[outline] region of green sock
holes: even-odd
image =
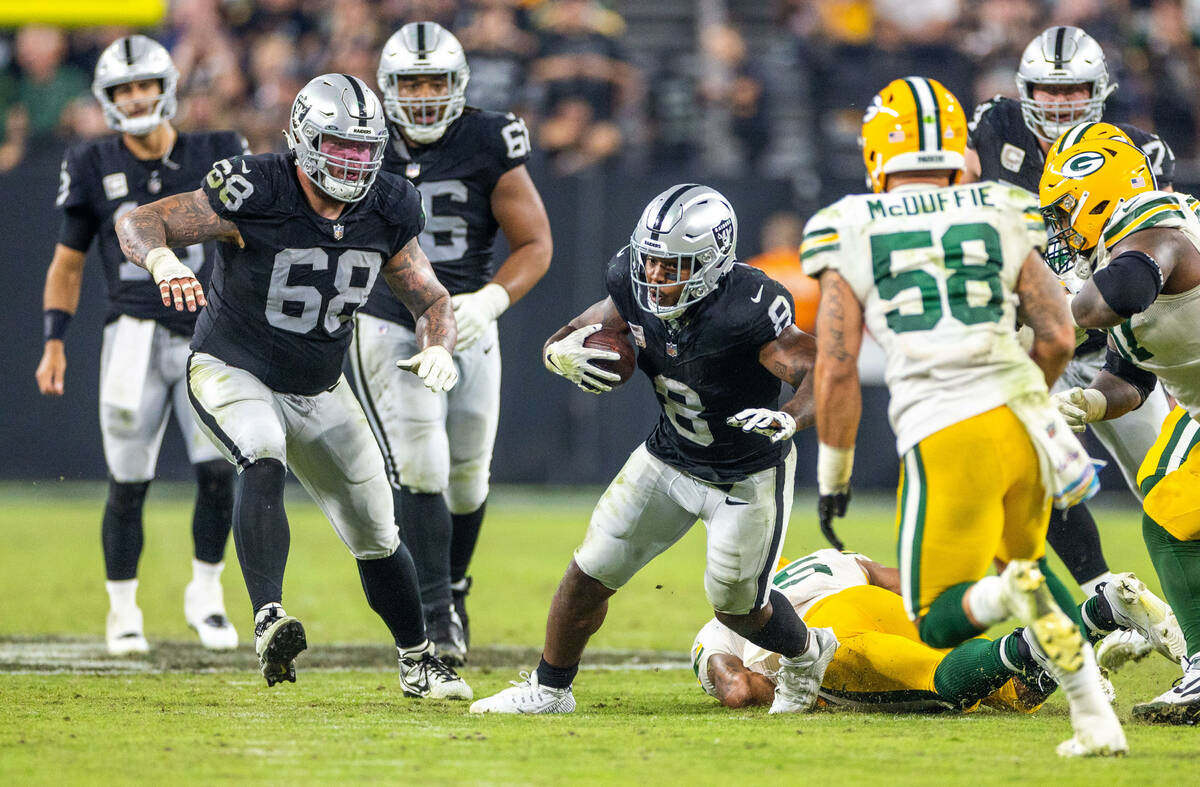
[[[937,666],[934,677],[934,687],[939,696],[961,708],[969,707],[994,692],[1013,676],[999,656],[1003,640],[993,641],[977,638],[968,640],[949,652]]]
[[[1173,609],[1187,643],[1187,655],[1191,657],[1200,653],[1200,541],[1182,541],[1175,538],[1148,516],[1143,514],[1143,536],[1160,582],[1165,599]]]
[[[1094,595],[1085,600],[1083,604],[1079,606],[1079,610],[1085,624],[1085,631],[1090,641],[1094,644],[1105,637],[1109,633],[1118,627],[1111,617],[1110,607],[1101,595]],[[1092,627],[1092,623],[1096,623],[1096,627]]]
[[[1038,561],[1038,567],[1042,572],[1053,597],[1060,607],[1081,630],[1085,637],[1089,636],[1089,631],[1085,624],[1081,614],[1078,603],[1069,589],[1051,570],[1047,559],[1044,557]]]
[[[928,612],[922,619],[919,626],[920,637],[927,644],[935,648],[946,648],[955,646],[980,634],[982,630],[973,624],[962,607],[963,597],[974,582],[963,582],[945,590],[934,600]]]

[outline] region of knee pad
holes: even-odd
[[[486,500],[489,492],[490,470],[490,461],[474,460],[456,464],[451,467],[446,494],[449,510],[454,514],[469,513],[478,509]]]
[[[149,481],[128,483],[110,480],[107,506],[119,515],[125,515],[141,511],[150,483]]]
[[[235,477],[234,466],[222,458],[199,463],[194,466],[198,488],[202,494],[208,496],[231,495]]]

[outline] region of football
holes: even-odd
[[[618,353],[620,357],[614,360],[599,360],[594,362],[597,367],[618,374],[621,379],[612,383],[614,387],[628,381],[636,369],[636,353],[627,333],[609,329],[602,329],[584,339],[584,346],[589,348],[609,350]]]

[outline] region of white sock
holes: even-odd
[[[1077,672],[1068,672],[1058,669],[1051,669],[1051,674],[1059,683],[1067,697],[1073,718],[1079,712],[1090,714],[1108,714],[1112,712],[1111,707],[1100,684],[1100,673],[1094,657],[1094,651],[1089,643],[1083,642],[1084,665]]]
[[[1008,613],[1004,605],[1001,593],[1002,586],[1000,576],[987,576],[977,581],[968,591],[966,596],[967,608],[972,619],[977,623],[985,627],[1001,622],[1008,617]]]
[[[1097,586],[1102,583],[1110,582],[1115,579],[1117,575],[1110,571],[1107,571],[1098,576],[1080,583],[1080,586],[1084,593],[1089,596],[1098,594],[1100,592]]]
[[[193,558],[192,562],[193,570],[193,581],[199,584],[210,585],[214,585],[219,584],[221,575],[225,564],[222,562],[214,564],[206,562]]]
[[[138,585],[137,578],[128,580],[106,581],[106,587],[110,600],[110,607],[115,610],[126,610],[136,608],[136,593]]]
[[[397,645],[397,650],[400,656],[412,659],[417,661],[426,652],[433,653],[433,643],[426,638],[423,642],[413,647],[404,648]]]

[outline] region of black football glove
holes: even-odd
[[[818,514],[821,533],[834,548],[840,551],[844,551],[844,544],[833,530],[833,519],[844,517],[851,497],[851,492],[848,487],[846,491],[833,494],[820,495],[818,501]]]

